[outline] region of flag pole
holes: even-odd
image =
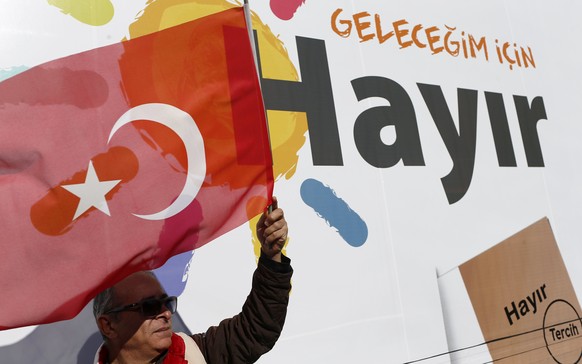
[[[257,47],[258,43],[255,39],[254,34],[252,27],[252,19],[250,11],[250,6],[248,0],[244,0],[243,7],[249,38],[251,45],[252,52],[258,80],[259,88],[262,97],[261,77],[259,69],[258,58],[258,53],[259,51]],[[265,115],[265,121],[267,133],[267,139],[269,144],[269,148],[272,156],[272,146],[271,142],[269,126],[267,116],[266,109],[264,105],[264,98],[260,97],[263,104],[263,108]],[[272,204],[269,204],[268,209],[268,213],[272,212]],[[273,159],[271,156],[272,168],[274,164]]]
[[[257,53],[258,51],[256,48],[256,42],[254,38],[254,33],[252,27],[252,19],[250,11],[250,6],[248,2],[248,0],[244,0],[243,8],[245,16],[249,38],[251,45],[251,49],[252,47],[254,61],[258,77],[259,76],[260,77],[258,65]]]

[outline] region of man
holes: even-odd
[[[277,200],[273,198],[273,211],[262,215],[257,224],[257,235],[261,243],[261,256],[253,277],[252,289],[240,313],[232,318],[223,320],[218,326],[211,327],[204,333],[190,336],[172,331],[172,314],[176,310],[177,299],[167,295],[152,272],[136,272],[100,294],[94,300],[93,309],[97,325],[105,341],[96,355],[95,363],[156,363],[205,364],[252,363],[273,347],[282,330],[286,314],[292,271],[289,259],[280,252],[287,238],[288,227],[282,210],[277,207]]]

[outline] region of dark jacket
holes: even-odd
[[[192,335],[192,337],[202,352],[208,364],[242,364],[253,363],[263,354],[272,349],[280,335],[284,325],[291,286],[291,278],[293,271],[290,264],[290,259],[282,255],[282,263],[275,262],[261,255],[258,266],[253,275],[252,289],[244,304],[241,312],[232,318],[223,320],[218,326],[211,327],[204,333]]]

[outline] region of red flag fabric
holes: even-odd
[[[0,247],[0,285],[3,297],[0,301],[0,329],[52,322],[73,317],[102,289],[134,271],[157,268],[173,255],[199,247],[241,224],[260,212],[271,200],[273,186],[272,163],[261,94],[242,8],[236,8],[142,37],[45,63],[0,83],[0,212],[2,220]]]

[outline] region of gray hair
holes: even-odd
[[[112,308],[114,296],[114,287],[109,287],[101,292],[94,298],[93,303],[93,313],[96,320],[101,316],[108,310]],[[99,326],[99,331],[103,340],[108,343],[108,338],[101,332],[101,328]]]
[[[96,319],[102,315],[107,311],[112,308],[114,296],[114,291],[113,287],[109,287],[101,292],[94,298],[93,303],[93,314]]]

